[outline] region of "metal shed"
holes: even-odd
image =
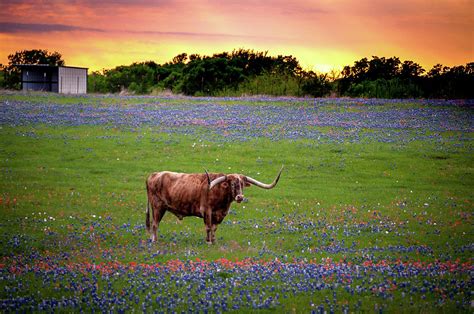
[[[46,91],[70,94],[83,94],[87,93],[87,74],[88,68],[63,66],[37,65],[29,65],[24,64],[20,65],[16,65],[21,69],[21,83],[23,91]]]

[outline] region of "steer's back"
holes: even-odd
[[[198,212],[203,191],[203,184],[207,182],[206,174],[193,174],[179,173],[167,171],[152,173],[147,180],[147,185],[148,197],[156,198],[171,210],[184,215],[191,215],[196,212]]]

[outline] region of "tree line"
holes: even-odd
[[[203,56],[196,54],[188,55],[184,53],[177,55],[169,62],[160,64],[150,61],[139,63],[134,63],[129,66],[121,66],[101,72],[92,72],[89,78],[89,87],[92,92],[119,92],[124,89],[141,94],[145,94],[154,91],[170,90],[174,93],[199,96],[209,95],[213,96],[261,94],[302,96],[304,95],[323,96],[329,93],[331,89],[331,85],[324,74],[317,74],[312,71],[304,71],[295,57],[280,55],[276,57],[270,56],[265,52],[256,52],[252,50],[239,49],[234,51],[215,54],[211,56]]]
[[[345,66],[341,74],[341,78],[337,80],[337,92],[341,95],[348,96],[386,98],[448,98],[452,99],[457,98],[474,98],[474,62],[459,66],[449,67],[437,64],[431,68],[428,72],[415,62],[407,60],[402,62],[397,57],[387,58],[373,56],[371,60],[364,58],[354,62],[354,66]]]
[[[357,97],[396,98],[474,98],[474,62],[459,66],[449,67],[438,64],[428,71],[415,62],[407,60],[402,62],[398,57],[387,58],[374,56],[370,59],[364,58],[354,62],[352,66],[345,66],[340,73],[333,71],[329,74],[322,74],[309,70],[304,70],[297,59],[290,55],[269,56],[268,53],[245,49],[238,49],[231,52],[224,52],[206,56],[182,53],[174,57],[171,61],[161,64],[151,61],[133,63],[129,65],[90,73],[88,79],[88,91],[94,93],[116,93],[124,91],[136,94],[158,93],[167,90],[180,94],[199,96],[234,96],[262,94],[280,96],[307,96],[322,97],[330,95]],[[19,51],[9,56],[9,64],[1,67],[4,74],[0,80],[0,86],[4,88],[20,88],[19,71],[15,64],[39,64],[64,65],[61,54],[44,50]]]

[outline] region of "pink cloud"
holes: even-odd
[[[75,0],[70,1],[60,0],[41,1],[25,0],[3,0],[0,15],[0,38],[7,44],[0,46],[0,63],[5,63],[7,55],[22,47],[42,48],[51,47],[58,51],[71,51],[72,55],[95,56],[103,51],[106,55],[96,60],[107,60],[107,65],[113,64],[113,60],[142,60],[159,54],[163,59],[181,52],[196,53],[211,53],[243,47],[269,51],[273,54],[293,54],[308,68],[316,64],[324,64],[328,67],[350,64],[357,59],[373,55],[398,56],[402,59],[410,59],[428,67],[437,62],[449,65],[461,64],[472,61],[474,29],[471,0],[426,0],[374,1],[322,0],[318,1],[304,0],[287,1],[283,0],[234,0],[230,1],[216,0],[199,1],[183,0],[164,1],[146,0],[131,1],[121,0]],[[90,67],[103,68],[99,63]]]

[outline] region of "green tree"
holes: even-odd
[[[327,78],[327,74],[323,74],[319,75],[312,71],[308,71],[310,72],[305,72],[303,77],[303,81],[301,85],[301,89],[304,95],[310,95],[316,97],[322,97],[328,95],[331,91],[331,84]]]
[[[107,80],[106,76],[102,74],[98,71],[94,71],[88,75],[88,92],[93,93],[108,93],[109,91],[107,84]]]
[[[235,88],[239,82],[241,82],[243,78],[241,74],[242,70],[240,68],[233,66],[231,60],[222,56],[218,57],[214,56],[201,59],[196,59],[188,63],[183,69],[182,83],[180,91],[188,95],[212,95],[221,90],[227,88]]]
[[[420,65],[412,61],[407,60],[402,63],[400,71],[400,77],[404,79],[416,78],[417,77],[421,76],[425,71]]]
[[[25,50],[17,52],[8,56],[9,61],[9,65],[22,64],[45,64],[53,66],[61,66],[66,65],[64,61],[61,54],[57,52],[49,52],[46,50],[36,49],[31,50]]]
[[[172,63],[175,64],[181,64],[185,63],[188,57],[186,53],[182,53],[178,55],[173,58]]]
[[[455,66],[451,68],[437,64],[428,72],[426,77],[424,80],[424,89],[430,97],[441,98],[474,98],[474,89],[471,87],[474,86],[474,62],[465,64],[467,65]]]

